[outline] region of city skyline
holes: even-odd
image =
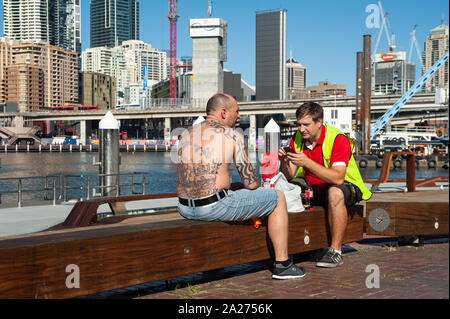
[[[282,8],[287,10],[287,58],[292,51],[292,57],[308,68],[307,86],[317,85],[319,81],[328,81],[334,84],[343,84],[347,86],[347,95],[355,95],[356,51],[362,51],[362,38],[364,34],[372,34],[372,48],[374,47],[380,30],[376,27],[368,28],[366,21],[375,12],[365,9],[377,4],[377,0],[367,1],[352,0],[344,2],[325,0],[319,4],[292,0],[278,1],[257,1],[213,0],[212,17],[222,18],[228,22],[228,60],[224,64],[224,68],[240,74],[246,82],[255,85],[255,27],[256,11]],[[448,26],[448,2],[443,0],[434,0],[430,2],[423,0],[404,1],[382,0],[383,9],[387,13],[389,33],[395,35],[397,48],[408,53],[412,29],[417,23],[416,34],[417,41],[421,52],[429,31],[439,25],[443,17]],[[168,0],[144,1],[140,1],[140,40],[159,50],[169,50]],[[206,17],[207,11],[206,0],[178,0],[178,8],[177,57],[192,56],[192,40],[189,36],[189,19]],[[82,42],[82,51],[90,47],[89,7],[89,0],[81,0]],[[416,64],[416,78],[421,75],[420,59],[413,49],[412,62]],[[386,36],[383,32],[378,49],[387,49]],[[3,23],[3,1],[1,7],[1,36],[4,36]]]

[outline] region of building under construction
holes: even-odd
[[[373,94],[377,95],[398,94],[402,95],[407,92],[414,83],[416,74],[415,69],[415,64],[406,62],[406,52],[402,51],[397,52],[381,53],[374,55],[373,72]]]
[[[190,19],[190,35],[193,40],[193,55],[192,59],[193,77],[193,85],[192,94],[194,101],[199,105],[204,105],[214,92],[224,92],[223,75],[223,62],[227,60],[227,23],[223,20],[219,18],[207,18],[205,19]]]

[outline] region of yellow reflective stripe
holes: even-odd
[[[303,151],[302,135],[301,134],[299,131],[297,131],[294,138],[294,148],[297,153],[299,153]],[[304,178],[305,176],[305,170],[301,167],[299,166],[294,177],[297,178]]]

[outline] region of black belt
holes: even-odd
[[[198,207],[203,206],[214,203],[215,202],[223,198],[228,195],[228,190],[224,189],[215,193],[209,197],[204,198],[200,199],[187,199],[179,197],[178,196],[179,202],[180,204],[191,207]]]

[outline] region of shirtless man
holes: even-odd
[[[179,145],[177,171],[178,176],[177,189],[179,198],[178,211],[183,218],[211,221],[237,221],[268,216],[268,232],[274,248],[275,258],[272,279],[292,279],[305,277],[305,270],[301,267],[297,267],[290,259],[288,255],[288,219],[285,196],[282,192],[272,189],[260,189],[260,180],[249,161],[243,135],[234,130],[235,123],[239,117],[239,108],[235,100],[229,95],[218,93],[209,99],[206,109],[207,116],[205,121],[190,128],[183,133]],[[229,171],[229,167],[233,160],[245,188],[235,191],[228,190],[231,185],[231,175]]]

